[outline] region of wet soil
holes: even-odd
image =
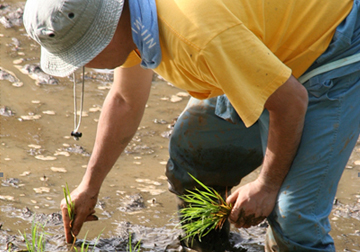
[[[29,234],[33,220],[46,225],[47,251],[68,251],[71,247],[65,243],[59,205],[63,195],[62,189],[67,181],[71,191],[80,182],[92,149],[99,115],[103,101],[110,87],[112,79],[112,72],[99,72],[87,68],[83,120],[80,130],[84,136],[77,142],[69,135],[73,128],[72,78],[55,78],[44,73],[37,67],[39,62],[39,47],[27,37],[21,23],[21,15],[24,2],[18,0],[0,2],[0,177],[0,231],[0,251],[6,251],[6,246],[11,243],[14,249],[24,249],[25,245],[19,231]],[[97,246],[97,251],[125,251],[131,234],[133,245],[141,240],[141,251],[187,251],[180,246],[179,229],[175,228],[177,224],[175,197],[167,190],[166,178],[164,176],[165,165],[168,158],[168,139],[174,119],[180,114],[188,99],[181,91],[155,75],[145,114],[137,133],[104,182],[96,209],[100,221],[86,223],[78,237],[80,242],[88,231],[87,240],[93,244],[101,232],[101,238]],[[358,143],[341,180],[337,195],[337,201],[330,217],[333,229],[331,233],[334,238],[338,251],[360,251],[360,220],[359,215],[360,173],[360,144]],[[247,229],[232,229],[231,234],[232,251],[262,251],[265,227],[260,226]],[[249,182],[257,176],[258,170],[244,179],[242,183]]]

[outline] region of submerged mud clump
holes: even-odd
[[[357,220],[360,220],[360,203],[359,201],[352,205],[343,204],[339,202],[336,203],[333,210],[333,215],[337,217],[348,218],[353,218]],[[359,197],[360,199],[360,196]]]
[[[64,150],[71,153],[78,154],[82,155],[83,156],[89,157],[90,155],[90,153],[88,152],[81,146],[74,144],[73,146],[62,149]]]
[[[0,114],[1,116],[10,117],[15,115],[15,114],[10,107],[6,106],[1,106],[0,109]]]
[[[94,80],[102,82],[112,82],[113,80],[113,73],[111,70],[109,73],[105,72],[99,72],[92,71],[88,72],[85,72],[85,77],[83,77],[87,80]],[[72,76],[69,77],[72,78]]]
[[[132,144],[127,146],[124,152],[126,154],[131,154],[148,155],[152,154],[156,151],[155,150],[145,144],[139,145],[135,144]]]
[[[12,6],[11,6],[7,4],[0,4],[0,22],[6,29],[11,28],[15,26],[22,26],[23,24],[23,5],[22,3],[20,7]]]
[[[39,64],[26,64],[20,69],[22,73],[29,75],[30,77],[36,81],[35,84],[38,85],[46,85],[44,84],[51,85],[58,85],[59,83],[59,81],[55,78],[52,76],[47,74],[40,68]]]
[[[21,81],[19,79],[14,73],[10,71],[0,67],[0,80],[5,80],[11,82],[13,86],[20,87],[23,85]]]
[[[140,210],[145,208],[145,205],[143,197],[139,194],[134,194],[136,195],[126,195],[122,202],[121,202],[123,206],[119,207],[118,209],[123,212],[131,212]]]
[[[21,213],[23,218],[30,218],[33,214],[33,212],[27,207],[25,207],[22,211]]]
[[[39,223],[43,225],[49,225],[51,226],[62,225],[62,217],[60,213],[50,213],[52,214],[36,213],[32,212],[28,207],[25,207],[21,212],[21,217],[25,219],[31,220],[32,222]]]
[[[2,181],[1,185],[4,186],[11,186],[17,188],[19,187],[20,180],[16,178],[10,178],[6,179],[2,180]]]

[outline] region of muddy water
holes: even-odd
[[[59,208],[59,203],[63,197],[62,188],[67,181],[71,190],[79,183],[84,172],[93,145],[97,123],[103,100],[111,83],[111,74],[100,74],[89,68],[87,72],[83,122],[80,130],[84,135],[78,142],[69,136],[73,126],[72,80],[68,78],[57,79],[59,84],[40,84],[28,75],[19,70],[27,64],[37,64],[39,60],[39,47],[26,37],[23,27],[17,26],[6,28],[0,24],[0,68],[16,77],[9,80],[0,80],[0,111],[5,105],[9,116],[0,115],[0,171],[3,175],[0,187],[0,250],[4,250],[10,241],[16,248],[24,248],[24,244],[17,230],[28,233],[33,219],[46,224],[48,244],[47,250],[56,251],[66,251],[70,248],[65,244]],[[168,141],[167,136],[174,118],[178,116],[186,104],[188,97],[182,96],[181,91],[158,78],[154,78],[150,96],[143,120],[136,135],[113,168],[103,185],[96,210],[100,221],[85,224],[79,237],[83,238],[88,231],[87,240],[95,239],[102,230],[100,245],[103,251],[125,251],[128,242],[129,232],[133,234],[133,241],[142,240],[142,251],[181,251],[180,244],[178,239],[179,231],[173,227],[177,224],[175,213],[176,209],[174,196],[168,192],[164,174],[165,164],[168,158]],[[338,201],[331,216],[332,232],[338,251],[360,251],[360,179],[358,175],[360,171],[360,144],[358,144],[342,177],[337,195]],[[232,230],[233,251],[241,251],[244,247],[250,251],[262,251],[263,227],[246,230]],[[13,0],[0,3],[1,15],[6,15],[6,8],[13,10],[24,5],[22,1]],[[243,184],[256,178],[257,171],[244,179]],[[175,95],[176,100],[170,99]]]

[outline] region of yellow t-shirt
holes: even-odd
[[[177,87],[187,90],[191,95],[199,99],[205,99],[220,95],[226,94],[234,108],[247,126],[251,126],[259,117],[264,109],[264,105],[269,96],[290,77],[291,73],[297,78],[327,49],[337,26],[345,18],[352,8],[353,0],[197,0],[156,0],[157,4],[160,40],[162,55],[162,61],[155,71]],[[123,66],[129,66],[141,62],[134,52]]]

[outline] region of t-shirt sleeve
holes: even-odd
[[[199,58],[199,73],[209,73],[201,76],[210,83],[215,83],[218,88],[222,89],[229,99],[231,103],[248,128],[257,121],[263,111],[265,102],[274,91],[288,80],[291,75],[291,69],[281,62],[267,47],[264,43],[242,24],[239,24],[230,28],[213,38],[201,52]]]

